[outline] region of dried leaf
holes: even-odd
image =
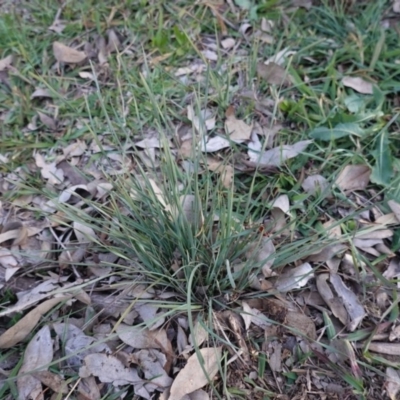
[[[270,350],[274,351],[269,355],[269,359],[268,362],[270,367],[272,371],[278,372],[282,370],[282,344],[277,341],[272,341],[269,346],[269,350]]]
[[[272,241],[269,237],[265,236],[266,237],[262,237],[261,241],[250,246],[246,254],[246,258],[255,262],[258,267],[261,263],[262,272],[265,277],[269,277],[277,274],[271,270],[271,268],[275,259],[275,249],[274,245]]]
[[[378,353],[391,355],[394,356],[400,356],[400,343],[391,343],[375,342],[371,342],[368,346],[368,350],[371,351]]]
[[[79,376],[83,378],[94,376],[98,377],[101,382],[106,383],[112,383],[116,386],[121,386],[121,385],[142,383],[143,381],[139,376],[136,369],[125,367],[121,361],[114,356],[97,353],[87,355],[84,359],[84,365],[79,370]]]
[[[53,391],[57,393],[61,393],[65,394],[69,392],[68,386],[67,382],[58,375],[49,371],[39,371],[32,373],[33,377],[41,381],[43,385],[47,386],[48,387]]]
[[[308,338],[315,340],[317,337],[315,323],[311,318],[304,314],[300,313],[296,311],[288,311],[286,315],[285,325],[291,328],[291,331],[295,333],[299,332],[304,335]]]
[[[361,190],[366,188],[369,182],[371,171],[369,167],[365,165],[347,165],[341,172],[337,178],[335,182],[339,188],[345,191]]]
[[[213,137],[208,137],[206,141],[204,140],[201,141],[201,151],[204,152],[215,152],[228,147],[230,146],[230,141],[227,139],[221,136],[215,136]]]
[[[285,85],[289,83],[288,75],[286,69],[274,62],[269,62],[267,65],[263,63],[257,63],[257,72],[258,76],[266,81],[271,84],[276,85]]]
[[[340,276],[336,274],[331,274],[330,281],[335,290],[339,297],[342,301],[344,306],[345,307],[350,318],[350,321],[348,321],[347,326],[350,331],[354,331],[360,323],[366,314],[364,309],[357,297],[343,282]]]
[[[139,364],[141,371],[144,373],[145,377],[150,384],[146,385],[146,389],[151,392],[158,388],[164,389],[171,386],[173,379],[169,377],[167,373],[164,368],[167,362],[165,355],[159,351],[154,349],[150,350],[145,349],[135,353],[135,356]]]
[[[5,245],[3,247],[8,247],[11,245],[19,245],[23,243],[27,239],[28,235],[28,231],[26,227],[20,221],[16,221],[6,224],[1,230],[0,239],[0,243],[9,242],[9,246]]]
[[[186,365],[178,374],[171,387],[169,400],[181,400],[182,397],[203,387],[214,378],[218,371],[218,367],[222,352],[222,347],[215,348],[201,348],[199,351],[203,360],[199,361],[197,353],[194,353],[188,360]],[[204,373],[205,370],[206,376]]]
[[[228,37],[230,38],[226,38],[222,40],[221,41],[221,46],[226,50],[228,50],[234,47],[236,43],[235,40],[235,39]]]
[[[249,143],[249,148],[248,152],[250,159],[250,161],[259,163],[259,165],[264,166],[279,166],[288,159],[293,158],[302,153],[306,148],[312,141],[308,140],[298,142],[292,145],[285,145],[274,148],[260,153],[261,147],[260,145],[260,150],[256,149],[258,148],[257,141],[259,142],[257,136],[253,132],[252,137],[252,142]]]
[[[81,223],[77,221],[74,221],[72,227],[73,225],[74,232],[77,239],[80,244],[95,243],[99,240],[98,239],[97,236],[95,232],[92,228]]]
[[[246,331],[249,329],[252,319],[251,307],[249,306],[247,302],[243,301],[242,303],[243,311],[240,315],[242,316],[245,326]]]
[[[108,354],[112,352],[107,344],[102,342],[98,343],[95,337],[86,335],[81,329],[71,323],[65,323],[55,322],[53,327],[59,337],[63,339],[65,355],[68,356],[68,364],[72,366],[81,366],[84,357],[93,352],[100,352]]]
[[[172,351],[171,344],[167,336],[166,331],[162,329],[156,330],[143,329],[139,327],[124,325],[126,324],[119,324],[116,330],[119,337],[123,342],[131,346],[136,349],[149,349],[153,348],[160,349],[167,353],[170,351]]]
[[[252,130],[252,126],[248,125],[243,121],[236,118],[234,114],[234,108],[231,106],[227,109],[226,114],[225,129],[230,139],[231,140],[236,143],[241,143],[250,139]]]
[[[221,160],[218,160],[208,156],[207,161],[207,166],[209,170],[217,173],[220,174],[221,179],[222,183],[225,188],[231,188],[233,183],[234,177],[234,169],[232,166],[228,165]]]
[[[0,72],[7,70],[11,65],[13,61],[13,56],[11,55],[8,56],[2,59],[0,59]]]
[[[360,93],[365,94],[373,94],[373,87],[372,83],[368,82],[363,79],[359,77],[344,77],[342,80],[343,85],[347,87],[349,87]]]
[[[53,96],[49,90],[45,88],[37,88],[32,94],[30,97],[30,99],[41,98],[52,98]]]
[[[56,120],[49,116],[43,113],[38,111],[39,118],[42,123],[48,128],[53,131],[57,130],[57,124]]]
[[[121,45],[120,41],[117,34],[116,33],[113,29],[109,29],[107,33],[108,39],[108,43],[106,49],[108,54],[113,52],[117,52],[120,49]]]
[[[67,46],[60,42],[53,42],[53,52],[54,56],[58,62],[68,63],[73,64],[77,64],[83,62],[87,57],[85,52],[77,50]]]
[[[32,398],[37,399],[42,398],[42,386],[40,380],[29,374],[25,375],[27,373],[42,368],[51,362],[53,358],[53,346],[49,326],[47,324],[37,332],[27,346],[24,355],[24,361],[18,373],[17,385],[18,389],[18,399],[23,400]]]
[[[400,223],[400,204],[397,202],[393,200],[389,200],[388,203],[388,205],[392,211],[395,215],[398,222]]]
[[[15,345],[25,339],[34,329],[39,321],[41,316],[62,301],[68,299],[68,297],[60,297],[51,299],[44,302],[31,311],[20,320],[14,325],[6,331],[0,336],[0,348],[9,348]]]
[[[347,312],[339,298],[333,293],[330,287],[327,282],[329,278],[329,274],[323,273],[324,274],[317,275],[316,282],[317,289],[319,293],[325,302],[331,310],[334,316],[340,320],[345,326],[348,320],[348,316]]]
[[[398,398],[397,395],[399,393],[400,389],[400,379],[399,372],[393,368],[391,367],[387,367],[386,370],[386,382],[385,384],[387,392],[388,395],[391,400],[395,400]],[[400,7],[399,10],[400,12]]]
[[[62,183],[64,179],[64,175],[62,170],[57,168],[56,166],[56,162],[48,163],[45,162],[44,158],[41,154],[37,153],[35,155],[35,159],[37,167],[41,170],[41,174],[43,178],[48,180],[50,184],[54,185]]]
[[[314,273],[312,268],[309,263],[305,263],[295,268],[291,269],[286,273],[279,276],[275,284],[276,289],[281,292],[287,292],[291,290],[296,289],[303,287],[307,284],[310,279],[314,277]]]
[[[203,343],[208,339],[208,332],[206,328],[204,327],[199,318],[197,318],[195,323],[194,326],[193,331],[189,336],[189,342],[193,349],[193,346],[199,346]]]
[[[311,195],[313,195],[319,192],[319,193],[323,193],[328,189],[329,185],[328,181],[321,175],[318,174],[309,176],[303,181],[302,186],[303,190],[307,193]]]

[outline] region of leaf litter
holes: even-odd
[[[57,154],[32,153],[33,166],[52,193],[51,201],[38,194],[25,204],[46,212],[48,220],[33,235],[40,245],[46,235],[53,235],[52,252],[57,252],[62,278],[50,270],[49,275],[37,274],[39,280],[35,286],[17,294],[19,300],[2,315],[20,312],[26,313],[13,327],[1,331],[1,348],[10,348],[24,341],[28,343],[17,383],[21,398],[41,398],[44,386],[57,393],[65,393],[73,387],[59,376],[59,381],[47,369],[62,345],[68,360],[61,363],[61,369],[72,368],[82,379],[77,390],[90,398],[101,398],[102,383],[112,383],[114,387],[133,386],[135,394],[147,399],[159,392],[171,399],[192,398],[209,398],[202,390],[211,382],[217,382],[226,346],[210,346],[211,340],[199,313],[195,319],[194,331],[190,332],[187,323],[175,327],[175,318],[166,319],[158,306],[144,301],[160,299],[164,292],[144,285],[134,285],[113,274],[113,269],[124,267],[128,261],[118,256],[108,262],[102,253],[95,252],[95,244],[107,242],[108,238],[89,226],[69,219],[68,214],[59,210],[60,205],[69,204],[86,213],[94,213],[93,209],[85,209],[82,193],[107,204],[115,187],[111,174],[137,173],[135,156],[154,164],[162,155],[161,135],[152,133],[134,141],[135,150],[127,158],[114,153],[117,147],[100,134],[96,140],[84,138],[59,149]],[[363,259],[369,255],[381,258],[393,241],[394,225],[399,223],[399,205],[394,199],[387,202],[390,212],[369,220],[363,215],[336,229],[331,238],[340,239],[340,244],[314,243],[313,254],[297,255],[289,263],[279,260],[281,241],[308,237],[295,223],[302,213],[302,200],[275,193],[260,224],[260,233],[242,257],[255,263],[250,280],[253,287],[271,297],[262,301],[237,302],[242,320],[224,316],[213,328],[235,340],[244,356],[250,343],[241,329],[263,338],[262,351],[272,372],[278,376],[296,362],[295,351],[320,353],[320,357],[333,357],[330,350],[316,346],[317,329],[328,329],[321,321],[326,317],[337,331],[345,335],[372,328],[370,323],[383,315],[370,311],[375,305],[372,300],[364,300],[357,290],[357,281],[370,282],[375,278]],[[189,163],[202,152],[214,154],[203,162],[204,168],[214,172],[225,189],[237,190],[243,176],[241,163],[254,167],[251,173],[259,179],[258,170],[263,167],[285,168],[293,159],[302,158],[315,142],[310,140],[287,141],[284,132],[287,126],[251,118],[238,118],[237,102],[227,106],[222,118],[212,103],[198,113],[191,102],[185,106],[186,115],[193,132],[182,141],[188,147],[180,153]],[[99,81],[111,55],[123,50],[120,34],[110,28],[106,35],[94,45],[53,43],[53,55],[60,68],[82,68],[89,59],[94,60],[94,72],[79,70],[78,76],[84,80]],[[353,204],[333,215],[352,214],[360,195],[370,187],[371,167],[361,164],[345,166],[331,188],[323,172],[306,165],[307,179],[296,176],[301,196],[308,194],[316,197],[328,189],[341,189]],[[26,268],[35,271],[38,266],[26,261],[21,269],[19,252],[28,235],[23,234],[26,221],[34,217],[15,201],[12,207],[17,207],[23,222],[14,229],[2,229],[1,265],[5,272],[1,285],[6,285],[14,275]],[[277,86],[290,86],[293,78],[288,75],[287,59],[296,53],[287,48],[257,66],[258,79]],[[208,216],[193,210],[197,194],[180,192],[180,208],[189,224],[201,226]],[[328,140],[348,135],[361,136],[359,125],[343,125],[313,133],[313,140]],[[179,217],[165,193],[162,181],[152,174],[147,182],[161,206],[175,218]],[[259,30],[246,22],[239,30],[245,37],[253,36],[269,44],[272,24],[264,20]],[[63,123],[46,110],[37,112],[35,128],[56,132]],[[174,74],[189,80],[200,78],[208,64],[197,60],[193,64],[177,69]],[[342,85],[363,94],[373,94],[372,84],[360,78],[344,77]],[[398,354],[398,344],[371,341],[368,350],[380,354]],[[392,399],[398,393],[396,370],[387,367],[387,392]],[[88,313],[69,322],[63,312],[80,303],[84,303]],[[398,259],[393,257],[383,275],[388,281],[399,278]],[[38,88],[30,95],[33,101],[54,101],[47,89]],[[106,305],[106,296],[97,299],[91,288],[107,291],[112,303],[123,303],[118,310]],[[92,333],[101,326],[97,317],[106,316],[110,325],[100,340]],[[211,62],[220,58],[212,41],[201,52]],[[40,322],[43,315],[55,307],[63,322]],[[221,47],[228,53],[241,45],[239,40],[224,38]],[[95,180],[89,187],[87,178],[73,186],[72,168]],[[307,291],[319,300],[300,304],[293,295]],[[109,293],[115,282],[122,287],[121,293],[131,297],[124,303],[117,293]],[[12,68],[13,57],[9,56],[0,61],[0,72]],[[60,33],[65,28],[58,15],[49,29]],[[88,168],[90,158],[106,150],[109,155]],[[321,388],[328,385],[328,380],[316,378],[306,384]],[[62,282],[66,276],[74,276],[75,282],[69,285]],[[327,204],[338,209],[330,194],[326,196]],[[347,350],[354,372],[354,351]],[[179,336],[180,350],[175,349],[174,335]],[[389,290],[384,286],[382,298],[390,298]],[[234,273],[241,273],[240,264],[232,266]],[[234,355],[228,362],[235,366],[239,365]],[[238,150],[244,158],[230,157]],[[259,101],[256,107],[267,112]],[[36,369],[32,376],[23,373]],[[83,272],[82,263],[90,267]],[[326,229],[328,220],[321,218]],[[273,222],[273,227],[267,226],[266,221]],[[30,334],[37,329],[37,334],[31,338]],[[182,355],[186,362],[179,362]],[[116,346],[124,346],[120,352]]]

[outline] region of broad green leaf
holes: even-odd
[[[348,110],[352,113],[356,113],[360,112],[365,104],[365,103],[364,99],[359,96],[355,94],[349,96],[344,99],[344,103]]]
[[[352,123],[344,123],[336,125],[334,128],[321,127],[317,127],[308,134],[312,138],[327,141],[329,141],[333,139],[337,139],[351,135],[360,136],[358,137],[364,136],[365,132],[358,124]]]
[[[248,0],[235,0],[235,4],[239,7],[245,10],[249,10],[251,8],[252,4],[252,2]]]
[[[377,140],[375,149],[372,153],[374,157],[376,162],[372,169],[372,173],[370,178],[371,182],[381,185],[389,185],[393,173],[392,164],[392,158],[391,151],[389,146],[388,131],[383,131]]]

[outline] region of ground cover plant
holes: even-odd
[[[0,399],[12,399],[330,399],[395,399],[400,389],[400,338],[398,298],[400,218],[399,107],[399,2],[379,0],[370,2],[300,0],[160,1],[14,1],[0,3],[0,219]]]

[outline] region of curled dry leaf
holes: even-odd
[[[25,339],[34,329],[39,321],[41,316],[52,308],[59,303],[65,300],[69,299],[69,297],[59,297],[52,299],[48,300],[42,303],[35,308],[26,315],[14,325],[6,331],[0,336],[0,348],[9,348],[15,345]]]
[[[373,92],[373,87],[372,83],[368,82],[363,79],[359,77],[344,77],[342,80],[343,85],[347,87],[349,87],[360,93],[365,94],[372,94]]]
[[[53,52],[54,56],[58,62],[61,62],[71,64],[77,64],[83,62],[87,57],[85,52],[76,50],[76,49],[67,46],[60,42],[53,42]]]
[[[23,243],[27,239],[28,235],[28,231],[26,227],[20,221],[16,221],[6,224],[1,230],[0,239],[0,243],[8,242],[12,245],[18,245]]]
[[[347,165],[341,172],[337,178],[335,183],[338,187],[344,191],[362,190],[366,188],[369,182],[371,171],[369,167],[365,165]]]
[[[199,350],[202,360],[200,361],[197,353],[194,353],[188,360],[186,365],[178,374],[171,387],[169,400],[181,400],[183,396],[193,392],[203,387],[217,375],[219,362],[222,352],[222,347],[216,347],[214,348],[203,348]]]
[[[37,88],[35,90],[30,97],[30,99],[41,98],[52,98],[53,96],[49,90],[45,88]]]

